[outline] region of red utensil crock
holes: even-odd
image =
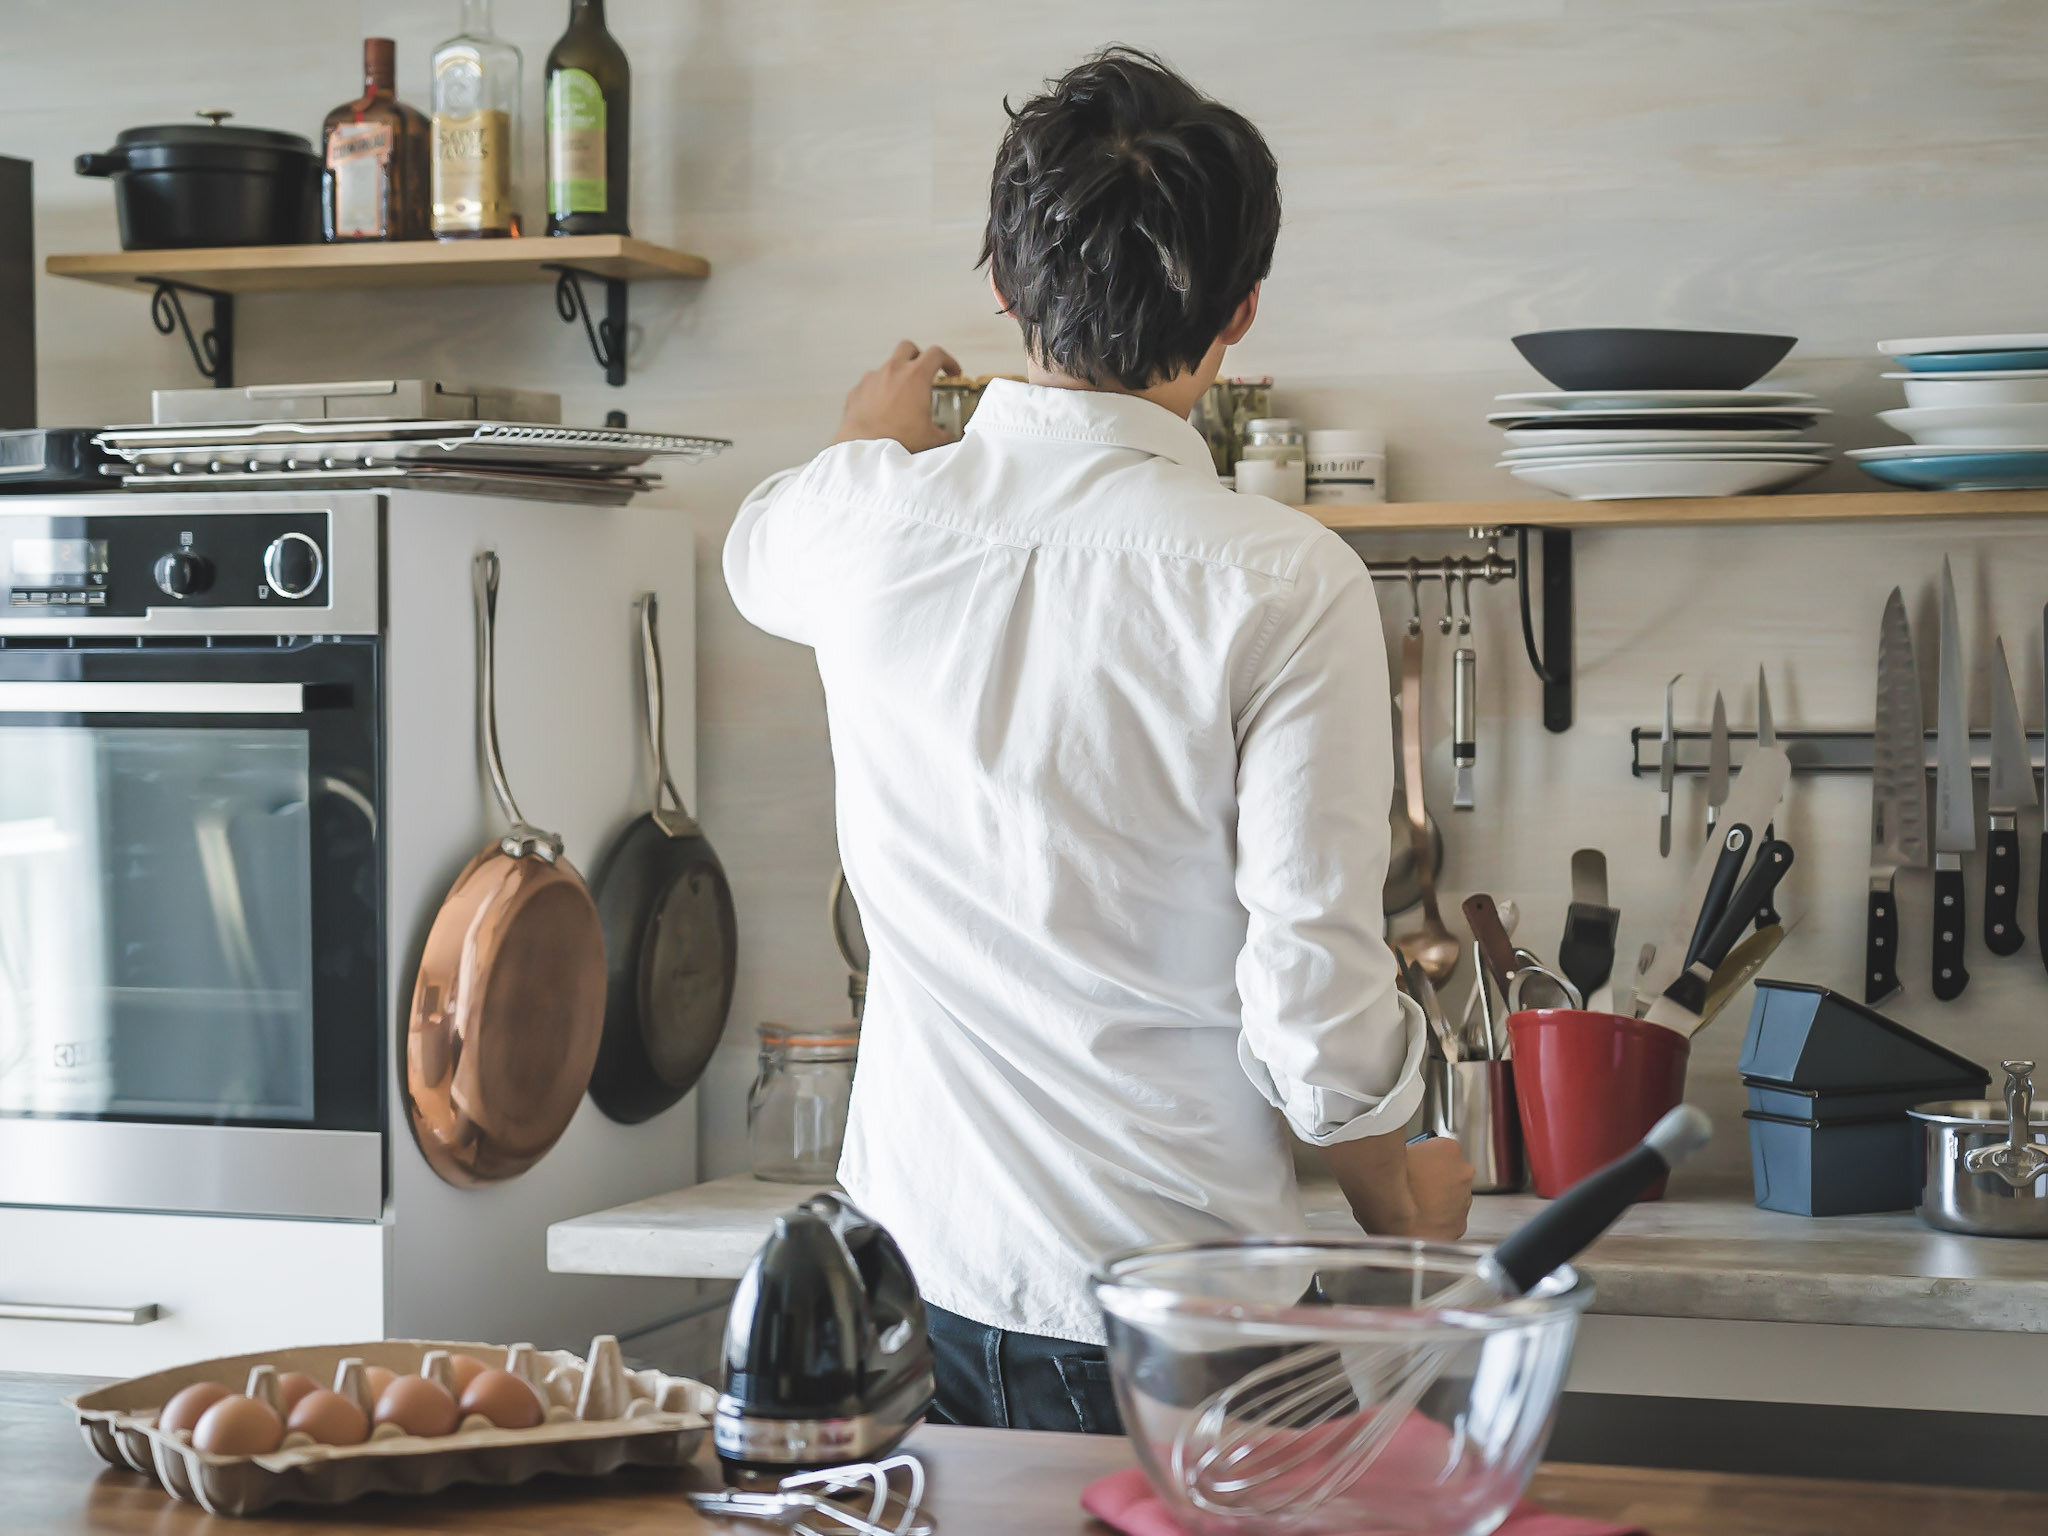
[[[1682,1102],[1690,1041],[1671,1029],[1627,1016],[1582,1010],[1540,1009],[1514,1013],[1507,1019],[1525,1147],[1537,1194],[1550,1199],[1631,1149],[1662,1116]],[[1641,1197],[1649,1201],[1663,1197],[1662,1179]]]

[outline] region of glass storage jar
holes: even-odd
[[[1306,461],[1305,433],[1299,423],[1290,418],[1264,417],[1249,421],[1245,429],[1244,444],[1239,454],[1239,460]]]
[[[859,1038],[857,1026],[849,1024],[809,1032],[773,1023],[760,1024],[759,1070],[748,1100],[749,1151],[753,1172],[759,1179],[824,1186],[834,1181],[846,1127]]]

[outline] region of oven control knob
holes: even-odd
[[[211,562],[200,556],[183,551],[163,554],[155,563],[153,571],[155,582],[166,595],[182,598],[207,590],[212,583],[213,573]]]
[[[302,599],[318,588],[324,566],[322,552],[317,541],[304,533],[289,532],[272,541],[265,552],[263,565],[266,581],[271,590],[288,599]]]

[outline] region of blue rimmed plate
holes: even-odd
[[[2048,370],[2048,348],[1995,351],[1958,351],[1905,354],[1896,359],[1907,371],[1918,374],[1970,373],[2013,370]]]
[[[1900,453],[1896,450],[1852,451],[1850,455],[1865,472],[1884,482],[1919,490],[2029,489],[2048,488],[2048,447],[1999,451],[1932,453],[1918,452]]]

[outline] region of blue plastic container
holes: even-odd
[[[1990,1075],[1981,1066],[1891,1021],[1874,1010],[1822,986],[1759,979],[1738,1069],[1746,1079],[1762,1079],[1776,1085],[1838,1093],[1907,1089],[1930,1083],[1968,1079],[1971,1084],[1988,1084]],[[1945,1096],[1976,1096],[1969,1092]]]
[[[1747,1113],[1756,1204],[1761,1208],[1814,1218],[1911,1209],[1920,1194],[1919,1163],[1922,1139],[1919,1125],[1900,1114],[1858,1121],[1820,1122],[1761,1114],[1752,1110]]]
[[[1746,1076],[1749,1109],[1766,1115],[1819,1124],[1871,1119],[1898,1115],[1918,1105],[1939,1100],[1982,1098],[1988,1085],[1988,1077],[1955,1077],[1944,1081],[1882,1090],[1844,1090],[1801,1087]]]

